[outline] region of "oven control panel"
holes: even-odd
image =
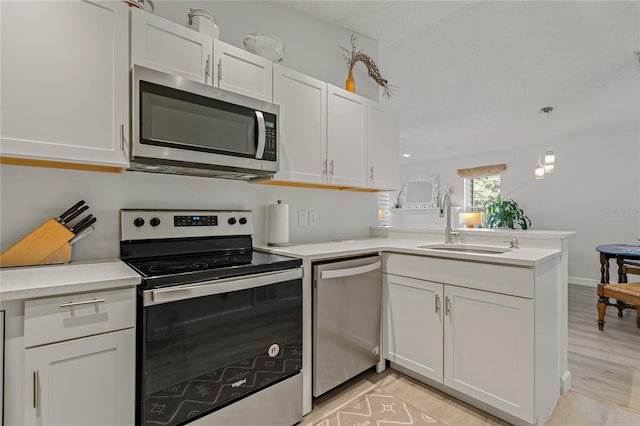
[[[124,209],[120,211],[121,231],[121,241],[160,238],[177,238],[238,235],[254,235],[254,227],[252,211],[246,210],[214,210],[200,211],[194,210],[190,211],[184,210],[142,210]]]

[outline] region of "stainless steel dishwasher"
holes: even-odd
[[[314,290],[313,309],[313,395],[317,397],[322,394],[382,361],[380,351],[382,278],[381,267],[381,256],[372,255],[364,257],[343,259],[318,263],[314,263],[313,272]]]

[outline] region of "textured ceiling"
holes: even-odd
[[[556,140],[594,132],[639,131],[640,111],[640,63],[635,52],[640,50],[640,1],[540,1],[471,1],[295,1],[282,4],[377,40],[380,48],[378,64],[383,76],[397,88],[390,103],[401,112],[401,148],[413,156],[403,163],[464,155],[548,141],[549,122]],[[543,106],[553,106],[554,110],[548,118],[538,113]]]

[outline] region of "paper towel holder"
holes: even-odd
[[[277,200],[277,204],[268,206],[267,233],[267,245],[274,247],[287,247],[291,245],[289,241],[288,205],[283,204],[281,200]],[[279,220],[276,219],[275,214],[276,209],[280,210],[279,216]]]

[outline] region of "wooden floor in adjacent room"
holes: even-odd
[[[556,426],[640,426],[640,330],[635,327],[635,311],[626,310],[623,318],[618,318],[616,309],[612,307],[607,312],[604,333],[597,330],[596,288],[569,285],[569,368],[573,376],[572,390],[561,397],[547,425]],[[304,418],[300,425],[312,425],[339,407],[375,387],[379,387],[411,404],[441,422],[451,426],[484,425],[505,425],[506,423],[473,407],[391,369],[379,374],[368,371],[313,401],[313,411]]]

